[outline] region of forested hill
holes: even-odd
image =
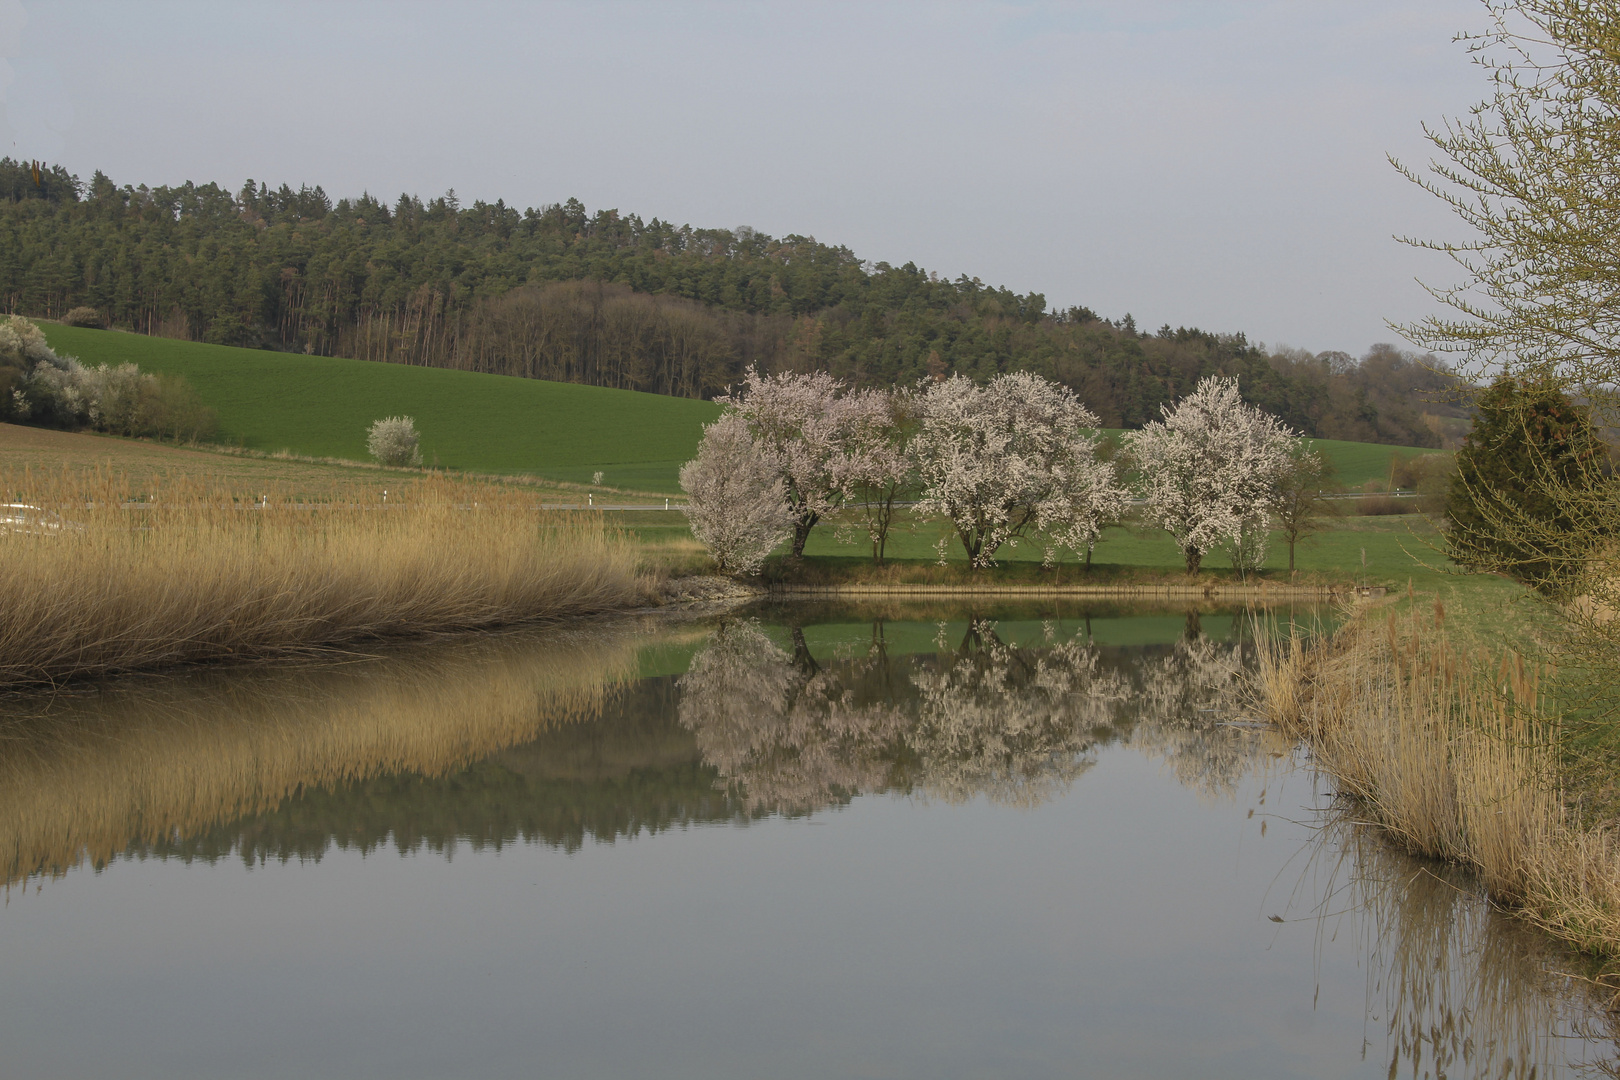
[[[391,206],[367,195],[333,202],[321,189],[247,184],[235,195],[214,184],[154,188],[117,186],[99,171],[87,185],[62,169],[0,159],[0,304],[14,312],[51,318],[88,306],[110,325],[161,336],[578,382],[684,396],[714,396],[756,362],[771,370],[825,369],[858,384],[893,384],[956,371],[979,379],[1007,370],[1033,370],[1072,386],[1108,426],[1138,426],[1208,373],[1236,374],[1245,395],[1313,436],[1436,446],[1447,410],[1413,393],[1445,384],[1411,357],[1384,346],[1358,362],[1342,354],[1269,356],[1238,335],[1169,328],[1142,334],[1129,317],[1110,323],[1085,307],[1049,312],[1044,296],[937,277],[914,266],[864,263],[849,250],[797,235],[776,238],[748,229],[696,229],[607,210],[590,213],[577,201],[520,211],[499,201],[460,206],[453,193],[427,201],[403,195]]]

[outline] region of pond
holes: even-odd
[[[0,920],[0,1073],[7,1077],[1309,1077],[1613,1075],[1617,1027],[1571,957],[1492,909],[1467,874],[1402,856],[1346,813],[1303,755],[1245,712],[1242,680],[1255,650],[1242,614],[1132,611],[1054,605],[1044,608],[774,607],[707,615],[630,617],[577,627],[429,641],[320,662],[182,671],[0,701],[0,862],[8,886]]]

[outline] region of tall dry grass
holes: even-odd
[[[84,862],[100,867],[131,846],[197,834],[219,823],[272,809],[300,789],[402,772],[441,777],[499,750],[532,740],[550,728],[595,717],[614,687],[636,676],[637,650],[648,628],[637,625],[612,625],[583,631],[554,628],[402,646],[383,659],[302,662],[241,670],[199,669],[180,675],[139,676],[106,685],[96,694],[59,694],[40,707],[20,698],[0,704],[0,883],[9,886],[37,876],[57,876]]]
[[[1432,610],[1363,611],[1330,638],[1310,645],[1299,637],[1266,643],[1257,674],[1258,694],[1269,716],[1284,732],[1304,740],[1318,764],[1351,800],[1356,817],[1379,825],[1408,853],[1460,863],[1474,869],[1493,900],[1529,918],[1579,949],[1620,959],[1620,846],[1607,830],[1581,827],[1566,810],[1561,788],[1558,710],[1549,692],[1554,674],[1511,650],[1481,648],[1448,633],[1438,600]]]
[[[53,476],[0,473],[0,500],[33,504],[59,515],[63,527],[36,532],[0,532],[0,685],[221,658],[251,658],[309,651],[364,639],[473,628],[604,611],[638,603],[646,592],[631,543],[605,530],[598,516],[540,511],[531,493],[507,487],[429,477],[401,485],[337,487],[317,501],[298,501],[275,489],[237,492],[174,476],[137,491],[119,472],[66,471]]]

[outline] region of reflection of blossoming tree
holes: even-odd
[[[693,731],[704,758],[751,810],[808,811],[867,792],[911,789],[954,803],[982,795],[1006,804],[1033,806],[1060,793],[1091,764],[1098,739],[1129,729],[1130,744],[1165,760],[1183,783],[1213,795],[1230,792],[1245,773],[1278,749],[1261,733],[1231,723],[1242,694],[1243,646],[1215,642],[1194,631],[1172,647],[1122,655],[1074,639],[1029,646],[1002,642],[990,623],[975,621],[955,650],[942,641],[940,654],[891,660],[877,639],[866,655],[817,665],[796,630],[793,654],[773,642],[755,622],[732,623],[717,631],[680,681],[679,721]]]
[[[982,792],[995,801],[1032,807],[1063,790],[1094,761],[1088,753],[1098,728],[1109,724],[1127,686],[1117,671],[1099,671],[1097,650],[1073,640],[1047,649],[1016,648],[999,641],[990,625],[975,621],[961,650],[913,673],[912,681],[920,693],[916,722],[906,739],[919,758],[922,787],[950,802],[964,801]]]
[[[1040,649],[1017,648],[1000,642],[985,624],[975,624],[958,653],[941,659],[908,658],[909,676],[900,678],[880,645],[864,656],[820,668],[801,647],[793,657],[770,640],[753,622],[722,627],[681,679],[680,721],[693,731],[706,761],[720,771],[723,781],[739,788],[753,809],[809,810],[863,792],[919,787],[954,802],[982,792],[999,801],[1033,805],[1063,787],[1090,763],[1084,753],[1124,696],[1125,680],[1114,672],[1099,671],[1097,650],[1074,642]]]
[[[881,656],[855,662],[856,671],[820,670],[802,647],[791,657],[751,621],[728,624],[717,631],[680,680],[679,721],[693,731],[705,761],[719,770],[722,782],[739,787],[751,809],[811,810],[865,791],[882,790],[889,785],[902,725],[899,711],[886,701],[863,703],[845,682],[858,680],[860,667],[881,663]]]
[[[1182,784],[1210,794],[1229,794],[1258,758],[1262,731],[1232,725],[1244,691],[1243,675],[1247,662],[1242,644],[1218,642],[1200,634],[1188,634],[1168,649],[1145,659],[1137,670],[1138,688],[1133,701],[1134,721],[1131,744],[1165,760]]]

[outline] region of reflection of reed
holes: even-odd
[[[1341,919],[1350,919],[1368,962],[1368,1013],[1384,1025],[1390,1075],[1550,1078],[1567,1069],[1574,1075],[1614,1076],[1620,1056],[1611,1053],[1598,1060],[1581,1058],[1600,1043],[1616,1044],[1620,1031],[1593,983],[1566,974],[1582,967],[1580,958],[1558,950],[1548,939],[1494,909],[1476,879],[1453,865],[1418,861],[1398,851],[1372,827],[1333,814],[1314,846],[1313,861],[1331,860],[1329,885],[1322,895],[1319,934],[1342,934]]]
[[[603,628],[591,633],[532,632],[414,646],[377,660],[271,668],[217,670],[109,684],[96,696],[59,697],[27,717],[17,705],[0,722],[0,875],[9,885],[35,874],[58,874],[85,860],[99,866],[128,847],[189,836],[223,820],[267,810],[301,788],[403,771],[436,777],[555,725],[597,714],[611,684],[635,675],[635,634]]]

